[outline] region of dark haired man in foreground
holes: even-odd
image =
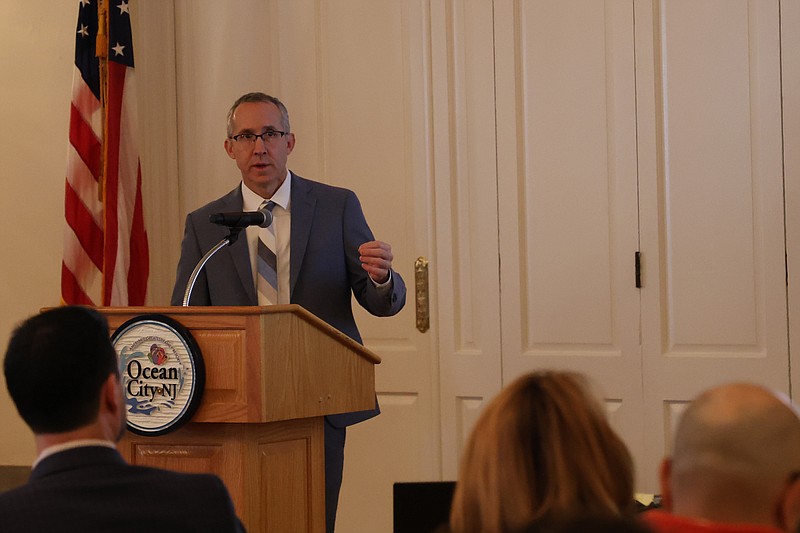
[[[218,477],[208,474],[188,474],[128,465],[114,447],[125,429],[125,407],[115,351],[109,340],[107,320],[93,309],[74,306],[49,310],[26,320],[13,333],[4,359],[4,371],[8,389],[20,415],[33,431],[38,455],[28,483],[0,495],[0,530],[4,533],[31,532],[194,532],[201,531],[230,532],[243,531],[226,488]]]

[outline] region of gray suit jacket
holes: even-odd
[[[291,302],[298,304],[358,342],[362,342],[352,313],[351,292],[365,309],[377,316],[391,316],[400,311],[405,303],[406,289],[402,276],[393,271],[393,290],[385,296],[380,295],[360,264],[358,246],[375,238],[367,224],[357,197],[352,191],[304,179],[292,173],[291,202],[290,282]],[[194,305],[258,305],[246,239],[241,236],[236,242],[217,253],[206,265],[197,280],[189,304]],[[228,229],[209,223],[209,215],[219,212],[241,211],[243,204],[241,190],[238,185],[233,191],[189,214],[186,219],[185,231],[172,300],[172,305],[181,305],[187,281],[196,264],[206,252],[228,235]],[[334,426],[341,427],[375,416],[379,411],[375,410],[331,416],[327,418]]]

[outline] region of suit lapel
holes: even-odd
[[[239,278],[250,301],[249,305],[258,305],[257,297],[253,280],[253,274],[251,268],[249,250],[247,242],[246,230],[243,229],[239,235],[237,240],[234,244],[227,247]],[[243,210],[243,198],[240,184],[237,188],[227,195],[222,199],[221,212],[237,212]],[[229,233],[225,230],[224,234],[225,236]]]
[[[302,178],[292,173],[291,201],[290,259],[290,294],[294,294],[294,288],[297,281],[306,250],[314,216],[316,201],[309,183]]]

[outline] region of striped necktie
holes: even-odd
[[[276,244],[275,225],[273,218],[273,222],[268,228],[259,228],[258,251],[258,257],[257,264],[258,272],[257,281],[258,305],[272,305],[278,303],[278,290]],[[259,210],[266,207],[271,213],[276,204],[271,201],[265,201],[260,205]]]

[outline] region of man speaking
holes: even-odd
[[[234,190],[188,215],[171,303],[181,305],[189,277],[202,256],[227,236],[227,229],[209,222],[210,215],[225,212],[270,211],[273,222],[266,228],[251,226],[245,230],[246,237],[223,249],[208,262],[194,285],[189,305],[263,305],[293,303],[299,305],[358,342],[362,342],[351,309],[351,292],[362,307],[377,316],[391,316],[400,311],[405,303],[406,289],[402,277],[391,269],[393,257],[390,245],[374,239],[355,194],[351,191],[305,179],[287,170],[287,159],[295,144],[286,107],[277,98],[261,93],[248,93],[236,100],[228,112],[225,150],[240,170],[242,181]],[[374,410],[325,416],[326,525],[329,533],[333,532],[342,475],[346,427],[377,415],[377,404]]]

